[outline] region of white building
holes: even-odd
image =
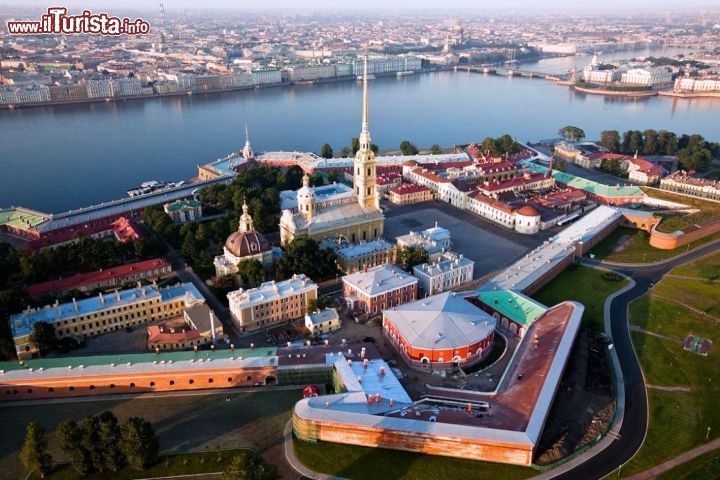
[[[341,324],[339,316],[337,312],[334,308],[326,308],[326,309],[305,315],[305,326],[310,332],[311,336],[319,336],[336,330],[340,328]]]
[[[111,79],[102,79],[98,80],[86,80],[87,95],[89,99],[98,98],[111,98],[113,95],[113,87]]]
[[[421,287],[427,295],[434,295],[463,285],[472,281],[474,268],[474,261],[468,259],[461,254],[450,252],[445,252],[440,256],[436,262],[423,264],[415,266],[413,271],[413,275],[418,278]]]
[[[699,93],[711,92],[720,93],[720,78],[697,79],[685,77],[676,79],[674,89],[676,92]]]
[[[326,78],[333,78],[336,74],[335,65],[310,65],[308,66],[289,67],[287,70],[290,82],[313,81]]]
[[[621,84],[643,86],[652,86],[672,83],[672,73],[662,67],[649,67],[647,68],[639,68],[631,69],[621,75]]]
[[[137,78],[121,78],[114,80],[112,84],[113,89],[113,96],[138,96],[142,94],[142,83]]]
[[[421,69],[421,60],[413,56],[391,56],[393,57],[376,58],[368,59],[368,75],[387,74],[405,71],[417,71]],[[357,76],[363,71],[363,59],[357,59],[353,65],[353,70]]]
[[[44,85],[34,85],[30,86],[24,86],[17,89],[17,103],[25,103],[48,102],[50,101],[50,92],[48,87]]]
[[[2,86],[0,89],[0,104],[13,104],[18,103],[18,96],[17,94],[18,88],[13,86]]]
[[[416,232],[412,231],[405,235],[396,237],[397,246],[400,248],[406,247],[413,248],[422,248],[429,254],[429,261],[433,262],[437,260],[443,252],[450,250],[452,246],[451,234],[446,228],[439,227],[436,222],[435,226],[420,232]]]
[[[280,70],[267,68],[257,69],[252,72],[252,81],[254,85],[261,85],[281,83],[282,79]]]

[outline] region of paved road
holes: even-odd
[[[647,427],[648,415],[646,389],[642,372],[633,348],[628,326],[627,309],[630,302],[643,295],[669,271],[676,266],[692,261],[720,249],[720,243],[713,242],[663,262],[645,265],[628,265],[616,266],[606,263],[588,260],[582,260],[586,264],[598,265],[615,270],[632,278],[636,283],[634,287],[616,297],[611,304],[611,335],[618,357],[624,378],[625,394],[625,403],[624,420],[617,439],[611,443],[609,447],[575,468],[560,474],[554,478],[573,480],[599,479],[611,473],[631,459],[643,443]]]

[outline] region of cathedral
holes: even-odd
[[[217,277],[221,277],[229,275],[235,275],[238,271],[238,266],[240,262],[250,260],[257,260],[265,267],[269,267],[272,263],[273,258],[270,244],[263,234],[254,231],[253,220],[248,211],[248,207],[245,202],[242,207],[243,212],[239,222],[238,230],[229,236],[224,246],[223,255],[215,257],[214,262]]]
[[[324,201],[321,205],[316,201],[314,188],[310,186],[309,176],[305,175],[302,188],[297,191],[297,209],[284,209],[280,221],[281,244],[285,245],[295,239],[308,237],[320,242],[326,239],[355,243],[372,240],[383,237],[384,217],[379,205],[379,199],[376,193],[376,162],[375,155],[371,148],[371,138],[368,126],[368,98],[367,55],[364,66],[362,121],[362,128],[359,138],[359,148],[353,162],[354,191],[352,196],[337,202]]]

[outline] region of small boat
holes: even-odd
[[[368,80],[373,80],[376,78],[375,75],[373,75],[371,74],[367,76]],[[363,75],[358,75],[357,78],[358,81],[363,81],[364,77]]]
[[[399,71],[395,74],[399,77],[405,76],[412,75],[416,72],[409,70],[407,71]]]

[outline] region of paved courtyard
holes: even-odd
[[[385,237],[392,242],[398,236],[406,234],[410,231],[420,231],[434,226],[436,222],[440,226],[449,230],[453,241],[453,250],[475,261],[474,278],[482,277],[511,263],[546,239],[549,235],[543,232],[532,236],[519,234],[502,228],[466,211],[462,211],[443,202],[425,202],[425,203],[396,207],[389,207],[385,213]]]

